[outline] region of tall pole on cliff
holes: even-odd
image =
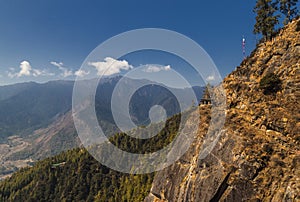
[[[244,59],[246,59],[246,40],[244,36],[243,35],[242,44],[242,48]]]

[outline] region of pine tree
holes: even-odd
[[[275,32],[275,27],[278,23],[278,15],[275,15],[276,9],[276,3],[272,2],[272,0],[257,0],[256,3],[256,7],[255,5],[254,11],[256,14],[256,23],[254,27],[254,33],[257,34],[262,34],[265,39],[266,40],[271,38]]]
[[[298,11],[297,6],[298,0],[278,0],[279,5],[279,9],[281,13],[285,16],[284,23],[285,25],[289,22],[297,15]]]

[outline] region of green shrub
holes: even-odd
[[[281,86],[282,82],[278,76],[276,74],[272,73],[268,73],[267,75],[262,78],[259,85],[260,89],[262,89],[264,94],[274,94],[280,90],[281,90]]]

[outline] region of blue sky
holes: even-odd
[[[74,75],[90,52],[102,42],[120,33],[134,29],[145,28],[160,28],[169,29],[183,34],[192,39],[202,46],[213,59],[223,77],[230,73],[239,65],[243,58],[241,47],[242,35],[246,37],[248,55],[254,47],[256,42],[256,37],[252,33],[255,17],[253,10],[255,1],[242,0],[226,1],[184,1],[164,0],[142,1],[138,0],[110,1],[78,1],[70,0],[64,1],[52,0],[46,1],[30,0],[20,1],[0,1],[0,85],[28,81],[44,82],[48,80],[61,79],[74,79]],[[150,64],[154,61],[163,65],[169,65],[166,61],[156,59],[155,54],[147,52],[142,56],[128,59],[129,64]],[[180,62],[170,65],[176,69],[184,68]],[[24,68],[22,72],[20,67]]]

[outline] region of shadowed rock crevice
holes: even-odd
[[[230,185],[227,182],[229,178],[231,173],[228,173],[224,180],[223,180],[216,193],[212,198],[210,201],[211,202],[218,202],[228,187]]]

